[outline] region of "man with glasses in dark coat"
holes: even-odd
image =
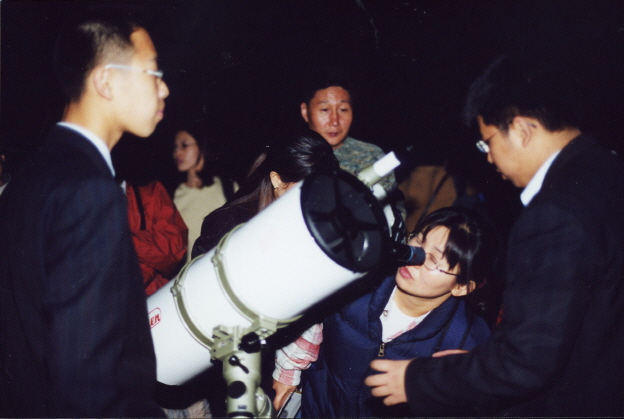
[[[153,400],[156,381],[155,355],[150,333],[141,276],[128,225],[127,206],[123,191],[114,180],[110,152],[125,131],[143,137],[149,136],[163,116],[164,102],[168,89],[157,66],[155,49],[147,31],[136,22],[104,15],[101,9],[98,14],[66,29],[56,43],[55,67],[68,101],[62,121],[54,127],[42,147],[13,178],[2,195],[0,210],[0,414],[4,417],[144,417],[165,416]]]
[[[415,416],[493,415],[500,416],[624,416],[624,170],[621,159],[600,147],[595,139],[580,130],[581,120],[577,105],[579,94],[564,72],[522,56],[508,56],[496,60],[471,86],[465,110],[466,117],[478,123],[482,138],[477,145],[502,176],[524,190],[520,196],[525,208],[516,222],[508,243],[503,323],[488,342],[467,353],[407,361],[373,361],[372,367],[381,372],[365,379],[375,396],[383,397],[386,405],[407,402]]]

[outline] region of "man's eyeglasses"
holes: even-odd
[[[489,153],[489,147],[488,143],[484,140],[480,140],[476,142],[476,145],[480,152],[485,153],[485,154]]]
[[[151,76],[153,76],[160,80],[162,80],[164,74],[162,70],[154,70],[144,69],[136,67],[126,65],[116,64],[108,64],[103,68],[116,68],[134,71],[143,72]]]
[[[495,133],[488,138],[477,141],[476,144],[477,148],[483,153],[487,153],[486,154],[490,152],[489,142],[494,136],[500,132],[498,129]]]

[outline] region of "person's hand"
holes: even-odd
[[[274,379],[273,382],[273,386],[272,386],[276,393],[276,395],[273,401],[274,406],[276,410],[279,410],[282,406],[288,399],[288,398],[297,388],[297,386],[289,385],[284,384]]]
[[[372,387],[371,393],[377,397],[384,397],[383,403],[388,406],[400,403],[407,402],[407,397],[405,391],[405,375],[407,367],[412,360],[402,360],[398,361],[384,360],[372,360],[370,367],[382,373],[368,376],[364,382],[367,386]]]
[[[450,349],[448,350],[440,351],[433,354],[432,357],[443,357],[445,356],[459,354],[467,353],[470,351],[458,349]]]

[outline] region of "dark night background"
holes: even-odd
[[[414,164],[447,160],[453,170],[462,171],[497,204],[494,210],[504,212],[518,204],[517,190],[503,182],[473,145],[478,134],[463,128],[459,117],[465,92],[480,70],[498,54],[517,49],[538,52],[566,63],[580,74],[589,111],[587,125],[606,145],[621,152],[622,112],[624,105],[624,2],[522,1],[383,1],[357,0],[153,1],[134,2],[151,13],[152,23],[148,27],[156,45],[171,93],[166,102],[165,119],[149,139],[123,138],[113,154],[127,158],[134,168],[171,186],[175,173],[170,153],[174,130],[185,117],[201,120],[219,153],[222,171],[241,180],[251,160],[270,138],[301,126],[298,89],[308,70],[320,65],[340,65],[351,74],[355,104],[351,136],[380,146],[386,151],[394,150],[404,162],[399,178]],[[11,1],[1,1],[1,82],[0,139],[12,172],[44,138],[51,125],[60,120],[62,104],[51,66],[51,51],[57,29],[70,13],[93,2]]]

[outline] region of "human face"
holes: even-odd
[[[488,147],[487,158],[488,162],[495,165],[498,172],[502,174],[503,179],[509,179],[516,187],[525,187],[530,177],[526,180],[525,169],[523,163],[521,142],[512,124],[507,132],[500,131],[498,127],[494,125],[486,125],[481,116],[477,117],[482,138]]]
[[[127,69],[116,67],[112,67],[108,70],[116,72],[115,85],[114,89],[116,93],[114,97],[118,120],[123,131],[142,137],[146,137],[152,134],[157,124],[164,117],[164,99],[170,94],[166,83],[160,78],[141,71],[131,71]],[[143,29],[138,29],[130,36],[133,46],[133,53],[130,60],[124,63],[108,63],[111,64],[120,64],[142,70],[158,70],[156,50],[148,33]]]
[[[432,229],[423,240],[421,234],[409,240],[409,245],[423,247],[428,256],[436,262],[440,270],[431,270],[424,266],[404,266],[398,269],[395,279],[400,291],[411,298],[424,299],[432,303],[437,301],[439,305],[452,295],[458,296],[466,294],[466,286],[457,284],[455,275],[459,274],[459,265],[451,269],[446,258],[443,254],[449,233],[449,229],[441,225]]]
[[[352,114],[351,101],[349,92],[343,88],[338,86],[333,86],[317,91],[309,104],[301,103],[301,110],[302,116],[312,130],[318,133],[335,149],[339,148],[347,136],[351,125],[353,116]]]
[[[196,140],[191,134],[184,130],[177,133],[174,142],[173,157],[176,165],[179,172],[188,172],[192,170],[200,171],[203,166],[203,158]]]

